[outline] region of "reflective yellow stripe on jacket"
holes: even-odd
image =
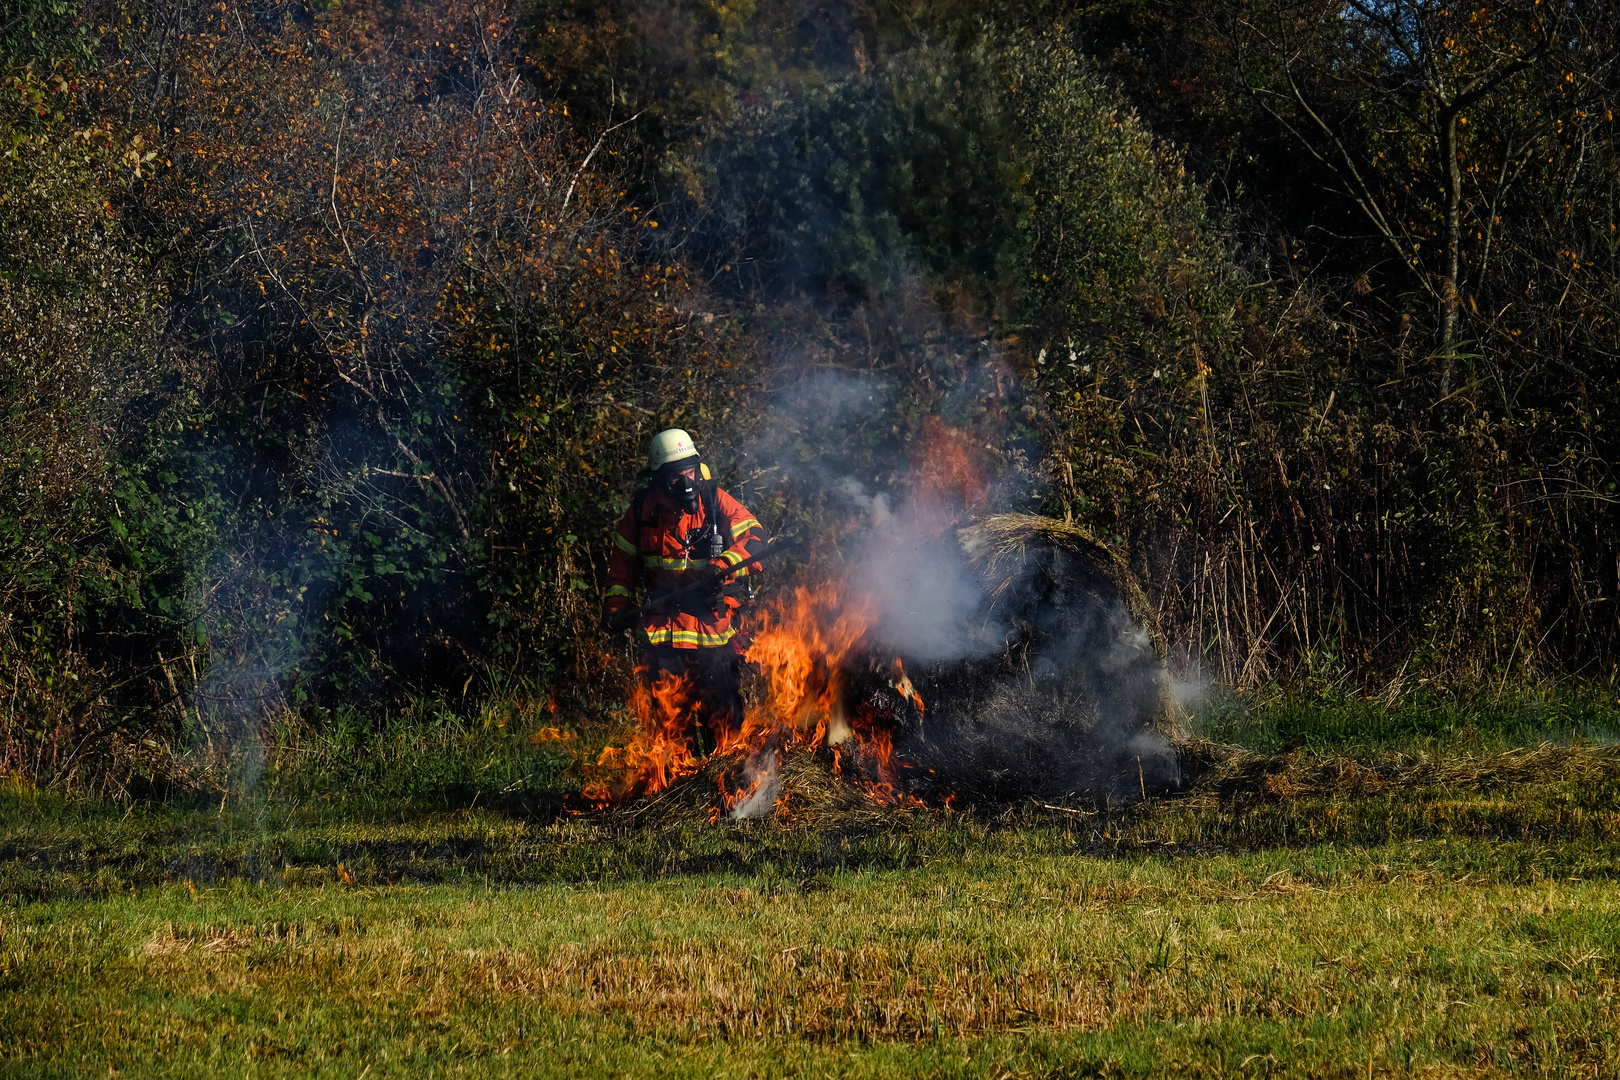
[[[646,638],[651,645],[666,644],[685,645],[706,648],[722,646],[730,642],[737,632],[736,628],[731,627],[716,633],[675,629],[667,627],[644,630]]]
[[[672,571],[682,571],[705,568],[709,563],[708,559],[668,558],[650,555],[643,556],[645,563],[648,567]]]

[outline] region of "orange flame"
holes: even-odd
[[[844,599],[844,589],[834,583],[812,588],[802,585],[758,613],[759,628],[743,656],[759,672],[762,693],[748,708],[738,729],[721,732],[717,753],[736,759],[737,764],[718,778],[720,800],[713,817],[784,805],[769,786],[784,753],[795,748],[825,753],[837,771],[888,803],[916,803],[904,793],[894,749],[893,718],[855,700],[850,672],[860,670],[877,610],[868,598]],[[616,785],[599,780],[586,787],[585,798],[600,804],[651,795],[699,771],[703,764],[688,736],[695,698],[686,680],[665,674],[652,684],[639,680],[630,703],[639,730],[624,746],[605,748],[595,764],[623,774]],[[896,658],[883,676],[889,686],[921,715],[925,704]]]
[[[971,428],[952,428],[936,417],[928,417],[924,422],[923,433],[914,458],[915,489],[920,496],[952,509],[959,508],[974,513],[984,511],[988,502],[986,462],[983,441]]]
[[[894,660],[893,669],[893,683],[895,688],[905,700],[911,701],[921,716],[925,711],[925,703],[913,686],[905,672],[901,661],[898,657]]]
[[[743,656],[760,674],[763,692],[748,707],[738,729],[719,732],[716,752],[737,762],[719,775],[720,802],[714,814],[748,812],[764,804],[776,767],[788,751],[803,748],[825,754],[837,772],[888,803],[917,804],[906,792],[895,746],[898,718],[894,710],[861,698],[860,678],[867,690],[885,680],[899,702],[923,716],[926,705],[897,657],[886,672],[872,669],[869,634],[880,614],[872,597],[851,594],[847,583],[836,580],[797,588],[767,605],[758,615],[758,628]],[[615,785],[599,780],[586,787],[585,797],[601,804],[653,794],[699,771],[703,764],[689,738],[696,699],[687,681],[671,675],[649,686],[641,679],[630,703],[639,731],[624,747],[604,750],[596,765],[623,773]],[[914,490],[938,518],[939,530],[947,529],[961,511],[982,511],[987,501],[983,444],[971,429],[954,429],[935,418],[926,420],[913,471]],[[786,803],[784,796],[772,800],[778,810]]]

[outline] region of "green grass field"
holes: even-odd
[[[558,814],[567,756],[487,728],[387,730],[353,745],[305,745],[304,765],[268,773],[253,796],[83,805],[13,786],[0,799],[0,1071],[8,1075],[554,1075],[833,1076],[1620,1075],[1620,749],[1604,741],[1613,713],[1459,710],[1426,719],[1373,709],[1356,725],[1340,709],[1296,708],[1206,718],[1203,731],[1251,751],[1195,746],[1187,759],[1201,774],[1188,795],[1127,808],[1022,806],[958,814],[918,811],[848,820],[699,824],[651,816]]]

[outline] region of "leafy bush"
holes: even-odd
[[[501,9],[360,4],[296,22],[245,24],[214,8],[180,11],[193,30],[178,39],[130,26],[115,43],[126,64],[108,84],[108,102],[153,117],[147,134],[162,164],[141,203],[190,285],[177,299],[180,346],[207,379],[187,453],[219,482],[221,544],[207,574],[218,586],[206,612],[210,642],[200,694],[206,710],[253,716],[268,702],[395,696],[452,687],[462,692],[600,660],[589,556],[623,490],[613,472],[636,458],[649,425],[683,417],[735,363],[724,322],[710,331],[686,325],[693,291],[681,267],[644,258],[641,247],[658,222],[626,205],[557,112],[524,88],[513,50],[513,17]],[[151,72],[175,71],[176,93]]]
[[[65,63],[53,70],[25,68],[7,75],[0,167],[0,332],[10,345],[0,356],[0,665],[10,684],[0,721],[6,758],[27,760],[35,774],[66,781],[91,757],[130,750],[150,724],[173,724],[174,711],[150,706],[174,703],[163,657],[179,655],[195,633],[188,605],[196,549],[205,542],[209,524],[162,495],[175,478],[162,470],[162,451],[177,420],[172,400],[182,379],[158,343],[169,304],[165,284],[116,209],[117,190],[151,158],[137,135],[85,116],[78,106],[76,77]]]

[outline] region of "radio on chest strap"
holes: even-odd
[[[689,559],[718,559],[729,546],[720,509],[718,483],[708,480],[700,485],[700,500],[704,513],[704,524],[681,538]],[[660,552],[649,552],[642,547],[642,538],[645,532],[655,529],[658,524],[658,509],[649,497],[652,493],[651,488],[642,488],[632,496],[632,519],[637,522],[636,539],[639,555],[644,558],[650,555],[660,555]]]

